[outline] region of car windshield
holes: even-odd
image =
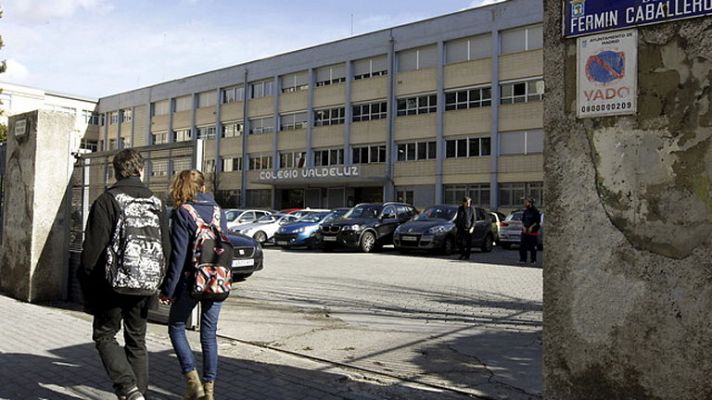
[[[330,213],[323,219],[322,223],[327,223],[333,221],[342,217],[346,213],[343,211],[335,211]]]
[[[345,219],[368,218],[377,218],[380,213],[382,209],[382,206],[374,205],[363,205],[361,206],[357,206],[348,211],[344,216]]]
[[[303,216],[296,221],[299,222],[304,222],[315,223],[320,222],[330,213],[310,213]]]
[[[275,216],[273,215],[269,215],[269,214],[261,217],[256,221],[259,222],[271,222],[275,221]]]
[[[456,217],[457,209],[453,207],[431,207],[422,212],[416,219],[416,221],[427,221],[440,220],[449,221]]]
[[[243,211],[241,210],[231,210],[226,212],[226,218],[228,222],[231,222],[235,220]]]
[[[506,219],[506,221],[521,221],[522,219],[523,213],[521,212],[517,212],[510,214]]]

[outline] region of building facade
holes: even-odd
[[[404,200],[420,208],[437,203],[458,203],[464,195],[470,195],[475,203],[493,209],[509,210],[520,206],[523,196],[543,197],[543,62],[542,3],[538,0],[511,0],[495,5],[462,11],[131,91],[99,99],[98,108],[104,123],[96,138],[100,151],[202,140],[204,146],[203,171],[208,172],[218,199],[224,206],[281,207],[342,207],[366,201]],[[184,161],[162,159],[147,164],[149,185],[158,192],[166,192],[171,175],[187,166]]]

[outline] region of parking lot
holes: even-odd
[[[456,256],[401,255],[389,246],[379,253],[367,254],[339,251],[332,253],[301,250],[285,251],[268,247],[265,251],[265,269],[239,284],[223,309],[219,333],[224,336],[280,350],[431,385],[492,398],[527,399],[541,396],[542,265],[517,265],[518,253],[497,248],[491,253],[474,252],[470,261],[458,261]]]

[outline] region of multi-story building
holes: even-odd
[[[543,59],[542,4],[540,0],[511,0],[498,4],[454,13],[126,92],[99,99],[99,109],[105,120],[99,139],[100,149],[116,148],[201,140],[205,147],[203,170],[214,174],[216,197],[227,206],[247,205],[278,208],[347,206],[364,201],[403,200],[422,208],[435,203],[457,203],[468,193],[477,205],[506,210],[518,207],[526,194],[542,200],[543,162]],[[182,168],[167,161],[155,161],[148,176],[153,190],[165,192],[171,175]]]
[[[98,147],[97,139],[102,116],[95,111],[97,104],[96,99],[33,88],[15,84],[0,82],[0,111],[0,123],[7,125],[8,117],[14,115],[38,109],[54,111],[70,114],[75,118],[75,129],[72,133],[71,144],[73,150],[80,149],[87,151],[96,151]]]

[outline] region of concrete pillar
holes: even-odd
[[[496,211],[499,207],[499,175],[498,171],[499,153],[499,107],[500,103],[499,68],[500,44],[498,27],[495,27],[491,33],[491,56],[492,64],[491,68],[492,72],[491,91],[491,125],[490,140],[491,148],[490,157],[491,161],[490,166],[490,208]]]
[[[344,101],[345,107],[345,116],[344,131],[343,135],[344,139],[344,166],[351,166],[353,161],[352,158],[352,147],[350,142],[352,122],[352,104],[351,100],[352,96],[353,72],[353,63],[350,59],[345,62],[345,74],[346,78],[344,86],[345,97]]]
[[[388,75],[388,97],[387,120],[388,121],[386,147],[386,181],[383,192],[383,201],[391,201],[395,198],[394,187],[393,174],[396,157],[395,134],[395,120],[397,112],[396,108],[397,104],[395,93],[396,78],[397,70],[395,48],[395,40],[391,34],[389,44],[389,50],[387,55]]]
[[[562,3],[558,0],[545,0],[544,78],[547,86],[544,103],[545,149],[545,196],[547,204],[544,279],[544,368],[545,398],[549,400],[588,399],[712,399],[712,210],[712,50],[710,17],[639,27],[637,71],[625,71],[638,77],[638,111],[635,115],[580,119],[576,118],[576,39],[562,39]]]
[[[4,200],[3,239],[0,248],[0,289],[13,297],[23,301],[64,300],[67,294],[68,281],[70,198],[71,193],[70,182],[74,158],[70,156],[71,151],[71,134],[74,128],[74,117],[63,113],[40,110],[9,117]],[[25,125],[24,136],[15,136],[16,130],[21,124]]]
[[[243,80],[244,89],[243,94],[243,121],[242,148],[242,161],[241,178],[240,201],[240,207],[246,207],[247,187],[247,178],[249,170],[249,159],[247,151],[247,136],[248,138],[250,128],[248,100],[250,97],[250,88],[248,80],[248,70],[245,68]]]
[[[315,87],[316,83],[315,80],[315,71],[313,68],[309,68],[308,72],[309,82],[307,108],[307,115],[308,117],[306,135],[306,167],[310,168],[314,166],[313,137],[314,123],[314,105]]]
[[[444,44],[441,40],[437,45],[438,51],[438,59],[436,83],[437,106],[436,121],[436,150],[435,193],[435,204],[440,204],[444,203],[443,173],[445,153],[444,126],[445,97],[444,90],[444,76],[445,48]]]

